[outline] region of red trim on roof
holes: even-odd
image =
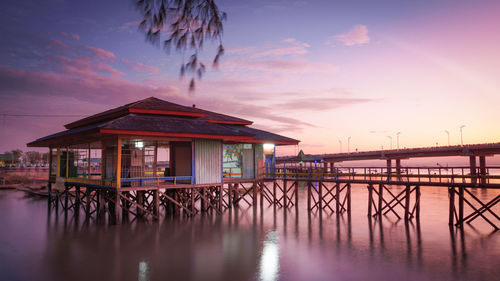
[[[181,116],[202,117],[206,115],[207,114],[203,113],[194,112],[174,111],[160,110],[144,109],[130,108],[127,110],[131,113],[153,114],[162,115],[170,115]]]
[[[201,134],[191,133],[185,133],[163,132],[145,131],[129,130],[105,129],[100,129],[100,134],[113,134],[128,135],[151,136],[179,137],[194,138],[220,139],[229,139],[238,140],[251,141],[252,136],[242,136],[220,135]]]
[[[247,122],[231,121],[214,120],[204,120],[207,122],[221,124],[227,124],[244,125],[251,125],[254,123],[252,122]]]
[[[262,140],[249,139],[244,141],[246,142],[244,143],[269,143],[277,145],[296,145],[301,141],[292,142],[280,141]]]

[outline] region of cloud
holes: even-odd
[[[294,110],[329,110],[362,103],[374,102],[376,100],[365,98],[319,98],[309,97],[311,98],[298,99],[290,100],[284,103],[278,105],[276,106],[283,109]]]
[[[294,73],[335,73],[339,71],[339,68],[327,63],[317,62],[313,62],[303,59],[268,59],[260,60],[238,59],[230,59],[223,64],[224,70],[236,70],[241,69],[246,70],[269,71],[275,72]]]
[[[303,55],[309,52],[307,49],[311,46],[306,43],[298,41],[293,38],[288,38],[281,41],[287,45],[287,46],[267,48],[267,49],[257,52],[252,56],[257,57],[274,56],[297,55]]]
[[[367,26],[363,25],[354,25],[351,29],[344,33],[330,37],[327,42],[327,45],[334,45],[335,42],[341,42],[346,46],[350,46],[366,44],[370,42],[370,38],[368,34],[368,30]]]
[[[76,40],[80,40],[80,36],[77,34],[68,33],[64,32],[60,32],[61,35],[65,37],[69,37],[74,39]]]
[[[123,59],[119,60],[126,65],[127,65],[129,69],[134,71],[137,72],[153,74],[158,74],[160,73],[160,69],[158,67],[146,65],[142,63],[138,62],[134,62]]]

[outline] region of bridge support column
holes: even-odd
[[[391,179],[392,159],[387,159],[387,181],[390,181]]]
[[[476,168],[477,170],[476,163],[476,157],[474,156],[470,156],[470,169],[471,183],[475,185],[476,183],[477,185],[477,173]]]
[[[333,175],[334,171],[334,162],[330,162],[330,173],[332,173]]]
[[[485,156],[479,156],[480,174],[480,184],[485,185],[487,183],[486,178],[486,161]]]
[[[398,176],[397,177],[398,180],[402,180],[401,171],[401,159],[397,159],[395,160],[396,162],[396,172]]]

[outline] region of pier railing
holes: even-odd
[[[485,185],[500,184],[500,167],[489,167],[485,169],[471,169],[465,166],[447,167],[402,167],[398,168],[376,167],[334,167],[333,169],[326,167],[303,167],[297,166],[286,166],[276,167],[271,171],[264,173],[266,178],[278,179],[323,180],[338,180],[361,181],[365,182],[370,181],[389,181],[412,182],[431,184],[432,183]]]

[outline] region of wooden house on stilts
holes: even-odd
[[[49,203],[56,208],[74,209],[76,215],[82,210],[89,216],[103,217],[106,213],[116,223],[121,216],[127,217],[131,214],[136,216],[158,218],[163,214],[180,213],[193,215],[201,211],[213,210],[219,213],[241,199],[241,192],[253,193],[253,201],[262,182],[270,180],[265,177],[275,163],[274,145],[296,145],[300,141],[249,127],[250,121],[189,106],[184,106],[152,97],[102,112],[65,125],[67,130],[38,139],[27,145],[31,147],[48,147],[50,151],[49,190]]]

